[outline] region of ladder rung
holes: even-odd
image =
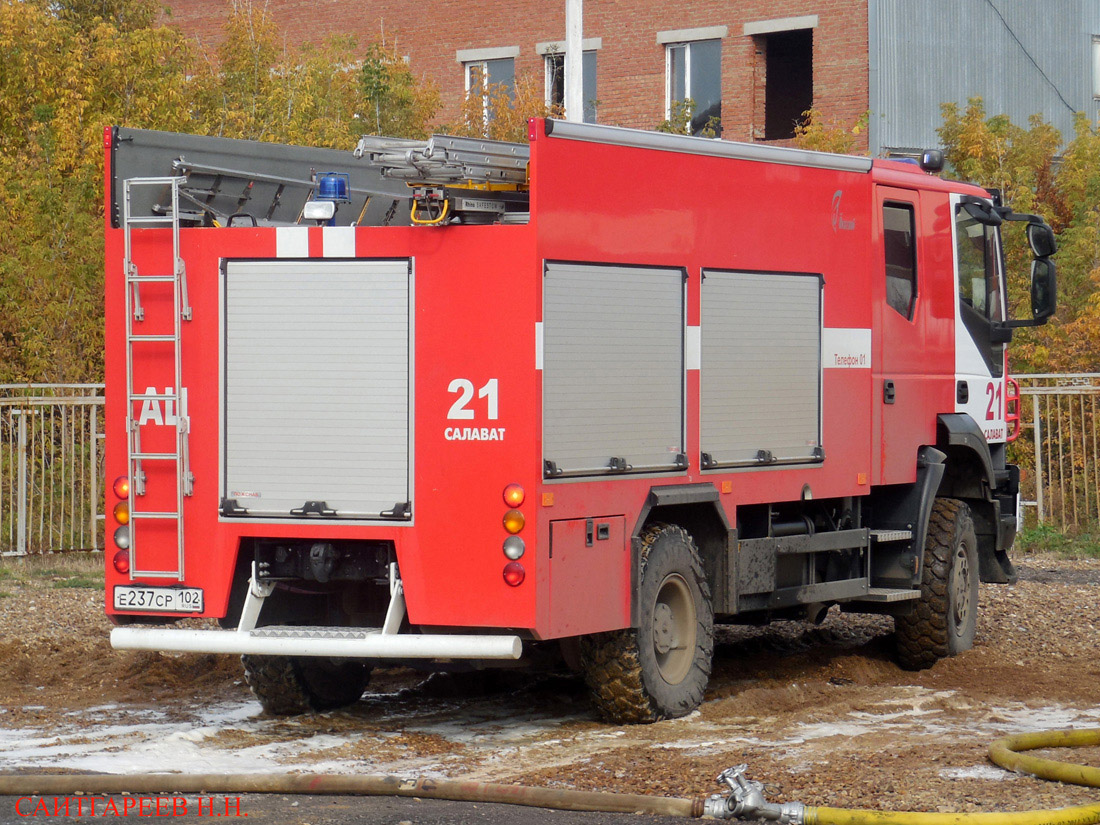
[[[130,457],[133,460],[174,460],[179,458],[178,454],[174,452],[164,453],[141,452],[143,453],[132,453]]]
[[[134,394],[129,396],[130,402],[141,401],[157,401],[170,400],[174,401],[178,399],[178,396],[174,394]]]
[[[128,339],[131,343],[152,342],[175,342],[177,339],[175,335],[171,334],[166,334],[164,335],[131,335]]]
[[[177,512],[133,512],[129,515],[131,519],[169,519],[174,520],[180,518]]]
[[[129,224],[159,224],[172,223],[174,220],[173,216],[169,215],[167,216],[154,216],[130,217],[125,221]]]
[[[128,276],[127,281],[130,283],[143,283],[166,282],[176,282],[176,275],[134,275]]]

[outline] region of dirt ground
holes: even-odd
[[[1095,802],[1097,790],[1055,784],[1004,772],[985,759],[989,742],[1010,732],[1100,725],[1100,561],[1028,556],[1019,562],[1021,580],[1014,586],[982,586],[978,637],[973,650],[921,673],[904,672],[891,662],[888,619],[830,614],[821,626],[784,622],[760,629],[720,628],[711,683],[702,708],[687,718],[634,727],[616,727],[597,720],[579,679],[571,676],[425,677],[403,669],[377,672],[364,699],[348,710],[287,719],[265,717],[245,686],[235,657],[115,652],[109,646],[100,590],[56,587],[48,575],[0,580],[0,749],[3,771],[310,771],[418,774],[585,789],[686,796],[715,792],[715,775],[732,764],[747,763],[749,775],[767,783],[771,800],[894,810],[1016,810]],[[1050,756],[1100,766],[1100,748]]]

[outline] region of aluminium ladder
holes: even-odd
[[[184,579],[184,499],[193,493],[193,476],[190,471],[188,449],[189,421],[182,382],[181,340],[182,322],[191,320],[191,310],[188,299],[185,264],[180,255],[179,204],[181,177],[128,178],[124,183],[123,216],[124,244],[124,269],[126,284],[126,369],[128,469],[131,481],[128,494],[130,578],[144,577]],[[172,245],[171,274],[140,274],[133,258],[133,230],[145,226],[172,227]],[[136,392],[134,384],[134,359],[136,349],[171,344],[174,382],[162,392]],[[175,417],[175,449],[168,452],[143,451],[141,445],[141,415],[135,416],[135,404],[150,404],[172,403]],[[175,565],[162,565],[160,569],[141,569],[137,552],[140,534],[138,523],[174,523],[177,549]],[[138,326],[146,319],[141,300],[141,285],[171,284],[173,292],[173,332],[152,334],[140,332]],[[173,465],[176,484],[174,510],[137,510],[137,503],[146,493],[145,462],[167,462]],[[136,216],[131,213],[131,192],[136,187],[168,187],[171,197],[170,209],[159,215]],[[169,417],[166,413],[163,423],[168,424]]]

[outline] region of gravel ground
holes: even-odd
[[[721,628],[711,684],[701,709],[685,719],[629,728],[598,722],[579,680],[571,677],[433,678],[427,681],[409,671],[379,672],[363,701],[344,711],[287,719],[265,718],[247,692],[234,657],[112,652],[99,590],[55,587],[64,577],[0,578],[0,748],[8,752],[3,771],[140,770],[253,770],[416,773],[549,786],[686,796],[714,792],[716,773],[733,764],[748,763],[750,776],[769,783],[769,798],[832,806],[906,810],[1015,810],[1095,802],[1097,791],[1008,774],[986,761],[986,748],[998,736],[1025,730],[1100,726],[1100,561],[1028,556],[1020,563],[1021,580],[1014,586],[982,586],[978,637],[973,650],[921,673],[904,672],[891,663],[888,619],[830,614],[821,626],[784,622],[763,629]],[[1053,756],[1100,766],[1100,751],[1093,749]]]

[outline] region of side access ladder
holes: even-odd
[[[184,579],[184,499],[193,493],[193,477],[189,466],[188,443],[189,423],[182,380],[181,340],[182,323],[191,319],[184,260],[180,256],[180,185],[186,179],[179,177],[131,178],[124,182],[123,219],[124,241],[124,270],[126,282],[126,369],[128,468],[131,481],[128,493],[130,577]],[[158,226],[172,229],[171,260],[165,268],[171,270],[147,274],[140,273],[133,257],[133,229]],[[135,386],[135,353],[170,345],[174,381],[161,392],[137,392]],[[138,550],[141,534],[139,524],[173,524],[176,544],[175,564],[161,564],[143,570]],[[167,413],[169,403],[175,415],[165,415],[163,424],[175,423],[174,449],[162,451],[143,451],[141,429],[145,415],[135,415],[135,405],[150,405],[164,404]],[[147,493],[146,462],[171,463],[175,480],[174,507],[140,510],[137,506]],[[146,285],[155,290],[157,285],[172,285],[172,331],[144,332],[145,312],[141,298],[141,288]],[[160,214],[134,216],[131,207],[131,192],[138,187],[168,188],[171,204]],[[160,495],[157,501],[164,501],[174,497]]]

